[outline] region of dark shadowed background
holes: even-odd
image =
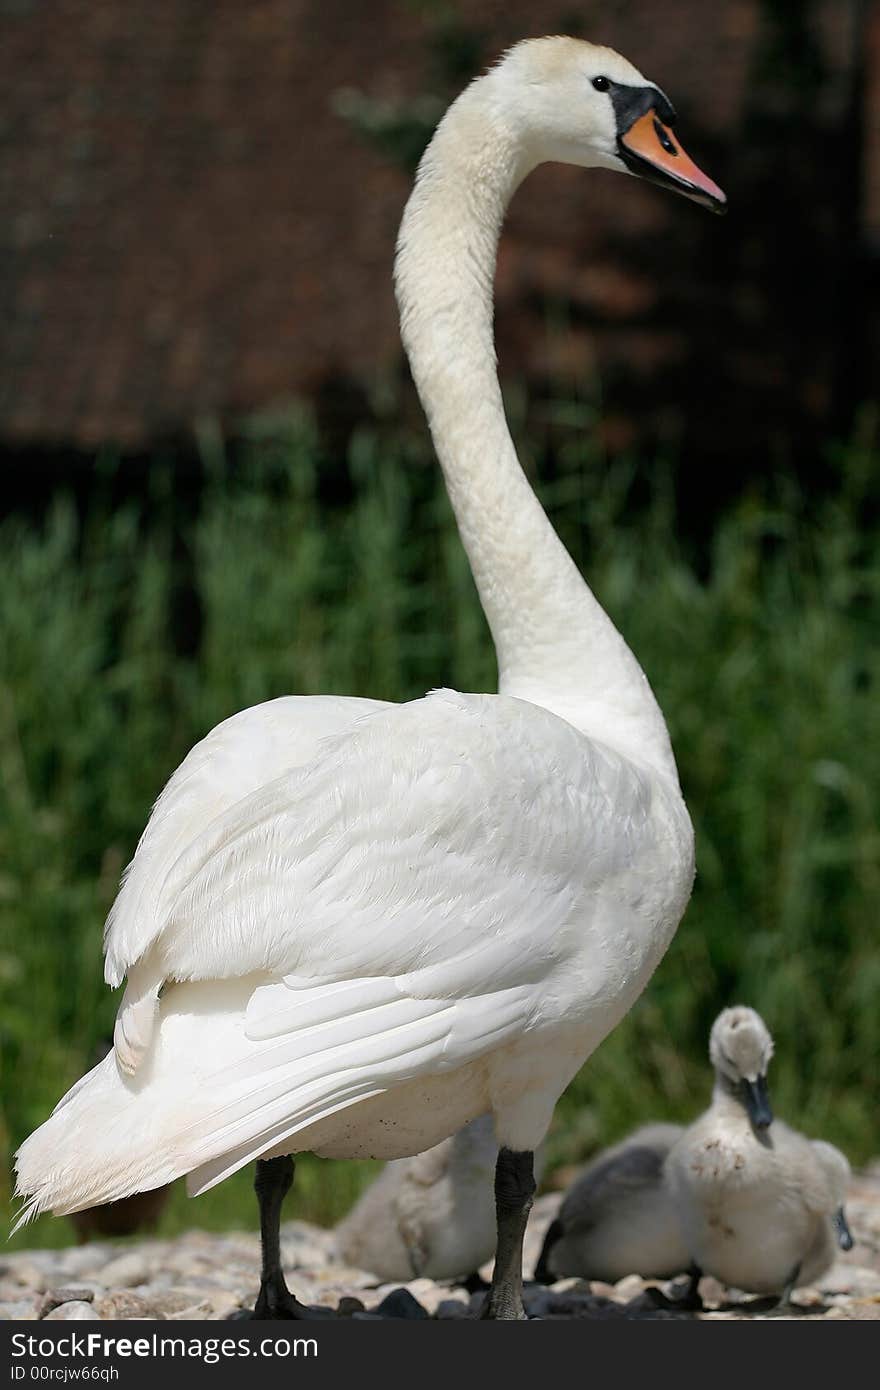
[[[448,100],[511,41],[561,31],[617,46],[674,100],[684,146],[729,194],[725,220],[615,174],[545,166],[517,193],[501,247],[497,281],[497,343],[510,416],[527,468],[572,552],[643,662],[668,716],[698,837],[699,884],[683,928],[644,1000],[569,1090],[552,1135],[551,1165],[576,1161],[638,1120],[692,1115],[708,1091],[704,1038],[715,1011],[739,998],[762,1009],[777,1037],[776,1098],[789,1121],[842,1143],[855,1161],[876,1152],[876,1069],[880,1046],[877,622],[876,398],[880,283],[880,5],[863,0],[582,0],[370,0],[54,0],[0,0],[0,284],[4,309],[0,354],[0,960],[3,1144],[11,1151],[86,1065],[116,1006],[100,982],[100,926],[156,793],[192,742],[234,709],[283,693],[343,691],[407,699],[438,683],[492,689],[493,657],[401,354],[390,277],[396,228],[417,159]],[[352,1198],[364,1165],[306,1165],[301,1211],[331,1221]],[[170,1224],[249,1221],[244,1178],[167,1217]],[[64,1228],[44,1220],[25,1239],[57,1243]]]

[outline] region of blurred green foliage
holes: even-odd
[[[344,502],[319,494],[326,459],[307,416],[257,420],[230,465],[215,434],[204,432],[207,479],[196,515],[180,533],[167,473],[157,466],[150,503],[110,507],[100,467],[84,515],[67,495],[57,496],[41,522],[13,516],[0,529],[0,960],[3,1180],[15,1147],[89,1063],[98,1038],[110,1032],[117,1000],[101,983],[101,925],[156,794],[188,748],[212,725],[239,708],[285,693],[345,692],[405,700],[437,685],[493,689],[493,652],[439,474],[422,429],[407,429],[396,416],[353,436],[342,478]],[[709,1095],[706,1036],[717,1009],[740,999],[762,1011],[778,1040],[771,1078],[777,1110],[794,1124],[843,1144],[855,1162],[876,1151],[876,1067],[880,1049],[878,918],[880,742],[877,630],[880,566],[877,526],[865,518],[873,452],[859,441],[838,452],[836,491],[809,505],[790,476],[744,498],[723,518],[695,560],[678,537],[670,473],[658,464],[648,504],[632,505],[634,470],[596,454],[588,405],[550,401],[522,452],[560,533],[647,670],[670,725],[697,836],[698,876],[694,897],[677,938],[643,999],[572,1084],[557,1110],[550,1165],[577,1160],[647,1118],[692,1116]],[[302,1160],[294,1211],[327,1222],[339,1217],[372,1167]],[[253,1224],[248,1174],[241,1174],[190,1206],[177,1194],[165,1226]],[[59,1244],[68,1227],[46,1217],[15,1242]]]

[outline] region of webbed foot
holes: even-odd
[[[336,1316],[331,1309],[317,1306],[311,1307],[302,1303],[288,1290],[284,1281],[275,1279],[262,1282],[257,1301],[252,1316],[252,1320],[314,1320],[332,1318]]]

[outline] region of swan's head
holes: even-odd
[[[690,160],[673,130],[676,114],[667,96],[616,51],[563,36],[522,41],[507,53],[493,72],[493,82],[504,91],[505,105],[516,114],[521,134],[536,162],[557,161],[588,167],[604,167],[637,175],[675,191],[718,213],[726,210],[726,198],[721,189]]]
[[[761,1017],[752,1008],[738,1005],[721,1011],[711,1029],[709,1050],[710,1058],[719,1080],[726,1084],[727,1089],[741,1098],[755,1130],[766,1130],[773,1120],[767,1086],[767,1072],[773,1052],[773,1040]]]
[[[853,1247],[854,1241],[847,1223],[844,1204],[851,1171],[849,1163],[844,1154],[832,1145],[824,1141],[814,1140],[811,1145],[819,1163],[828,1193],[827,1200],[839,1247],[847,1251]]]

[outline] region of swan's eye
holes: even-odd
[[[608,78],[600,75],[592,79],[592,85],[597,91],[606,92],[610,89],[610,82]]]

